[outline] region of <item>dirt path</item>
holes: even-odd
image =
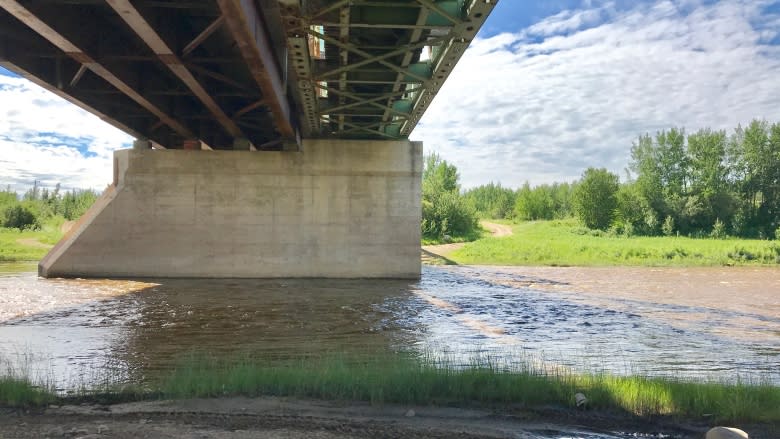
[[[451,243],[446,244],[422,246],[422,259],[423,263],[433,264],[437,265],[443,263],[448,264],[453,262],[448,258],[454,251],[463,247],[466,243]],[[490,232],[492,237],[504,237],[512,235],[512,227],[508,225],[504,225],[485,221],[480,221],[481,226]]]
[[[16,242],[22,245],[30,247],[38,248],[49,249],[53,247],[53,245],[48,244],[40,242],[37,238],[21,238],[16,240]]]
[[[0,410],[0,438],[76,437],[96,439],[149,437],[160,438],[232,438],[239,439],[260,437],[273,439],[400,438],[518,438],[571,437],[604,438],[597,432],[618,431],[638,431],[676,433],[682,438],[701,437],[706,426],[683,429],[657,420],[652,422],[565,410],[546,412],[514,411],[500,414],[488,411],[438,407],[371,406],[366,404],[295,400],[271,397],[249,398],[230,398],[172,401],[159,401],[110,405],[86,405],[53,407],[38,413]],[[751,437],[763,438],[752,430]]]

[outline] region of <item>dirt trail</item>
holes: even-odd
[[[466,243],[449,243],[451,244],[430,245],[422,246],[422,257],[423,263],[435,264],[445,263],[450,263],[449,256],[451,253],[463,247]],[[512,235],[512,227],[508,225],[499,224],[486,221],[480,221],[480,225],[491,233],[491,237],[504,237]]]
[[[606,438],[594,432],[646,430],[679,434],[683,438],[701,437],[704,426],[685,430],[658,422],[646,423],[594,414],[559,410],[549,413],[518,411],[500,414],[490,411],[437,407],[418,407],[389,405],[375,406],[358,403],[299,400],[271,397],[247,398],[230,398],[143,402],[111,405],[86,405],[54,407],[35,413],[0,409],[0,438],[78,437],[95,439],[148,437],[161,438],[217,438],[246,439],[259,437],[275,439],[398,438],[508,438],[573,437]]]
[[[16,240],[16,242],[22,245],[30,247],[39,248],[49,249],[53,247],[53,245],[48,244],[40,242],[37,238],[21,238]]]

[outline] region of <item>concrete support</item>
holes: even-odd
[[[152,149],[152,142],[147,139],[136,139],[133,143],[133,149],[136,150],[147,150]]]
[[[304,140],[305,152],[283,152],[217,151],[200,154],[179,150],[124,150],[115,152],[116,181],[39,265],[39,274],[46,277],[309,277],[371,278],[376,277],[415,278],[420,276],[420,235],[422,146],[420,142],[391,141]]]

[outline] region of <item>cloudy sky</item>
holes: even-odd
[[[547,1],[501,0],[410,138],[424,141],[427,152],[435,151],[459,168],[464,188],[492,181],[515,187],[527,181],[533,184],[575,180],[589,166],[605,167],[621,174],[628,162],[631,143],[640,134],[679,125],[690,131],[705,127],[729,130],[754,118],[780,121],[780,2],[756,0],[734,1]],[[101,189],[111,178],[111,151],[128,146],[133,139],[81,110],[0,68],[0,182],[22,190],[38,180],[49,186],[61,181],[64,186]]]

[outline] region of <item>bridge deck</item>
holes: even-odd
[[[304,138],[406,139],[498,0],[135,0],[0,0],[0,65],[18,73],[94,113],[128,133],[167,148],[198,147],[218,149],[270,149],[295,148]]]

